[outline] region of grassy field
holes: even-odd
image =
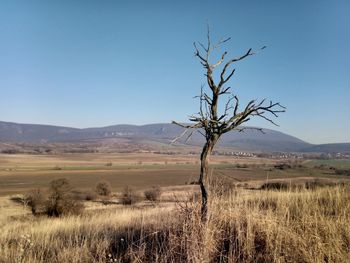
[[[199,205],[196,201],[188,201],[176,202],[171,205],[163,203],[142,203],[130,207],[116,206],[85,210],[83,215],[58,218],[34,217],[18,204],[14,209],[12,203],[12,216],[0,218],[0,262],[51,262],[55,263],[124,262],[259,262],[349,262],[350,254],[350,189],[348,185],[343,186],[325,187],[313,190],[262,191],[238,189],[218,195],[220,188],[213,189],[209,210],[210,214],[209,221],[204,225],[200,222]]]
[[[59,156],[49,155],[0,155],[0,263],[17,262],[82,262],[215,262],[280,262],[350,262],[350,195],[349,176],[340,176],[327,167],[333,166],[344,169],[349,167],[350,162],[345,160],[311,161],[279,160],[247,158],[243,159],[213,156],[211,168],[212,177],[220,180],[212,180],[210,188],[209,221],[201,224],[199,212],[198,186],[187,184],[197,179],[199,166],[196,156],[188,155],[178,156],[143,154],[104,155],[100,154],[72,155]],[[33,216],[28,207],[17,201],[30,189],[40,187],[45,189],[52,179],[68,178],[75,190],[91,191],[99,180],[104,179],[111,183],[113,194],[109,197],[84,202],[85,210],[79,215],[53,218],[42,215]],[[120,192],[127,185],[131,186],[139,197],[143,195],[143,190],[155,185],[161,186],[162,194],[158,202],[147,201],[141,197],[136,204],[126,206],[119,203]],[[287,186],[304,185],[308,182],[318,183],[311,190],[303,187],[268,190],[258,189],[263,183],[284,182]],[[288,162],[289,167],[280,169],[274,165]]]
[[[335,159],[337,160],[313,160],[309,162],[309,164],[315,166],[319,165],[323,165],[332,166],[340,168],[350,168],[350,161],[348,160],[341,160]]]

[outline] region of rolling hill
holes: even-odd
[[[56,143],[74,143],[90,141],[114,141],[119,140],[129,144],[152,143],[168,145],[171,140],[183,132],[183,128],[173,124],[151,124],[138,126],[136,125],[118,125],[96,128],[88,128],[82,129],[66,127],[34,124],[23,124],[7,122],[0,122],[0,142],[41,144]],[[225,134],[218,143],[218,146],[233,148],[237,150],[275,152],[343,152],[350,152],[350,144],[342,144],[314,145],[303,141],[295,137],[270,129],[264,129],[264,134],[255,130],[247,130],[244,132],[233,132]],[[201,146],[205,140],[199,132],[194,132],[190,139],[186,143],[184,138],[177,143],[193,146]]]

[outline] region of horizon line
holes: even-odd
[[[120,126],[124,125],[129,126],[135,126],[140,127],[149,125],[166,124],[173,124],[170,122],[157,122],[153,123],[137,124],[123,123],[107,125],[103,126],[83,127],[76,127],[61,125],[52,124],[34,123],[19,122],[9,121],[4,121],[0,120],[0,123],[6,123],[22,125],[30,125],[47,126],[65,128],[75,129],[79,130],[88,129],[105,128],[115,126]],[[312,145],[320,145],[341,144],[345,144],[350,143],[350,142],[337,142],[315,143],[311,143],[305,140],[298,137],[285,132],[277,131],[290,136],[296,138]],[[276,130],[269,128],[263,128],[261,129],[276,131]],[[244,126],[247,127],[254,127],[252,126]]]

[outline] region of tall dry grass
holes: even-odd
[[[211,198],[209,221],[204,225],[200,222],[199,205],[196,201],[178,203],[176,209],[155,207],[146,209],[124,208],[89,211],[81,216],[72,216],[55,219],[47,218],[34,218],[23,220],[2,220],[0,227],[0,262],[350,262],[350,187],[346,185],[320,188],[313,190],[300,189],[291,191],[250,191],[237,189],[233,191],[220,191],[216,188]]]

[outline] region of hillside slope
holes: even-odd
[[[96,128],[89,128],[81,129],[66,127],[45,125],[29,124],[22,124],[6,122],[0,122],[0,141],[5,142],[28,143],[42,143],[65,142],[73,143],[89,140],[122,139],[127,139],[129,143],[138,142],[163,143],[167,144],[174,138],[183,132],[183,128],[173,124],[151,124],[138,126],[136,125],[118,125]],[[324,152],[350,151],[350,144],[312,145],[297,138],[274,130],[264,129],[264,134],[255,130],[247,130],[244,132],[231,132],[224,135],[219,142],[218,146],[234,148],[239,150],[272,152],[276,151],[291,152],[295,152],[299,151],[306,152]],[[194,132],[193,135],[186,144],[194,146],[201,146],[205,140],[199,132]],[[179,141],[180,144],[185,144],[185,138]]]

